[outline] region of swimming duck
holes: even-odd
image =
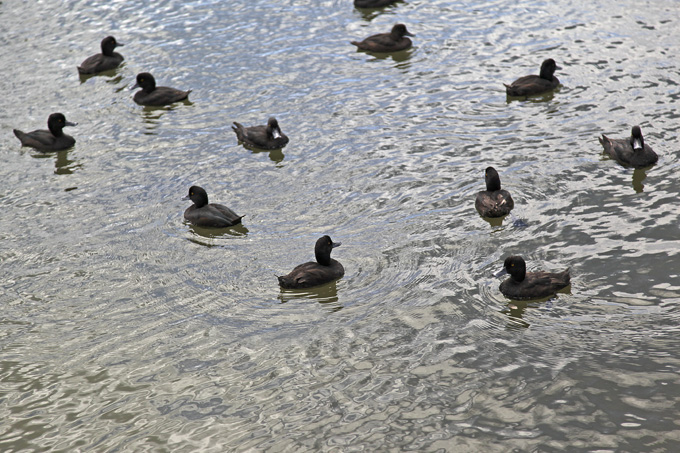
[[[411,47],[412,41],[408,38],[406,36],[414,37],[415,35],[409,32],[404,24],[395,24],[390,33],[385,33],[373,35],[360,42],[356,41],[351,41],[352,44],[363,50],[375,52],[393,52],[403,50]]]
[[[142,89],[136,92],[133,98],[137,104],[149,106],[160,106],[170,104],[187,99],[189,94],[193,90],[183,91],[169,87],[161,86],[157,88],[155,78],[149,73],[139,73],[136,77],[136,84],[131,89],[141,87]]]
[[[569,268],[559,273],[551,273],[543,271],[535,272],[526,272],[526,264],[523,258],[519,256],[510,256],[505,259],[503,269],[493,275],[498,276],[509,274],[510,278],[507,279],[500,284],[499,288],[502,294],[511,299],[520,300],[536,299],[548,297],[553,295],[559,290],[566,287],[570,284],[570,279]]]
[[[342,264],[330,257],[332,249],[341,245],[341,243],[334,243],[327,234],[317,240],[315,246],[315,252],[316,262],[308,262],[298,265],[288,274],[284,276],[278,276],[279,283],[281,287],[289,289],[309,288],[327,283],[340,278],[344,275],[344,269]]]
[[[238,140],[243,143],[249,146],[262,149],[279,149],[285,146],[289,140],[287,136],[283,134],[275,117],[268,118],[267,125],[245,127],[238,122],[234,122],[232,128],[236,134]]]
[[[121,54],[114,52],[115,47],[119,46],[123,46],[123,44],[117,42],[113,36],[108,36],[101,41],[101,53],[93,55],[84,60],[78,68],[77,68],[80,74],[93,74],[109,70],[118,67],[124,58]]]
[[[632,128],[631,137],[624,139],[611,139],[603,134],[599,141],[602,144],[604,151],[618,162],[624,165],[629,165],[635,168],[643,168],[652,165],[658,161],[658,156],[649,145],[645,145],[640,127],[636,125]]]
[[[75,139],[72,137],[63,133],[64,126],[76,126],[78,123],[69,122],[62,113],[52,113],[48,118],[47,124],[49,130],[37,130],[26,133],[16,129],[13,130],[14,134],[21,142],[22,146],[28,146],[44,152],[58,151],[70,148],[75,144]]]
[[[501,182],[497,171],[492,167],[487,167],[485,171],[485,176],[486,190],[478,192],[475,202],[475,207],[481,216],[492,218],[505,216],[510,213],[514,206],[514,202],[509,192],[505,190],[501,189]]]
[[[395,3],[400,0],[354,0],[354,6],[358,8],[379,8],[390,4]]]
[[[190,186],[188,197],[182,198],[185,200],[190,199],[194,204],[185,210],[183,217],[194,225],[202,227],[223,228],[233,226],[241,223],[242,216],[237,215],[234,211],[224,205],[212,203],[209,204],[207,192],[202,187],[196,186]]]
[[[540,75],[530,75],[522,77],[516,80],[510,85],[505,84],[507,96],[527,96],[539,94],[556,88],[559,84],[559,80],[553,75],[556,69],[560,69],[553,59],[547,59],[541,64]]]

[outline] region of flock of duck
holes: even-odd
[[[550,297],[570,284],[569,268],[559,273],[542,272],[526,272],[526,264],[522,256],[510,256],[505,259],[503,267],[495,276],[510,275],[498,288],[506,297],[517,300],[524,300]],[[277,277],[281,287],[290,289],[307,288],[329,283],[342,277],[345,272],[343,265],[330,257],[332,249],[340,245],[326,235],[317,240],[314,248],[316,260],[297,265],[289,274]],[[201,187],[192,185],[186,198],[194,202],[184,213],[184,218],[193,225],[210,228],[225,228],[241,224],[242,217],[223,204],[209,203],[207,192]],[[644,141],[640,127],[633,126],[630,138],[611,139],[604,135],[599,140],[606,153],[622,165],[643,168],[657,163],[658,156]],[[73,147],[76,139],[63,133],[64,127],[77,125],[68,121],[62,113],[53,113],[47,118],[48,130],[37,130],[26,133],[14,128],[14,133],[23,146],[31,147],[43,152],[61,151]],[[508,215],[515,205],[509,192],[501,188],[500,176],[492,166],[485,169],[486,190],[476,194],[475,208],[483,218],[499,218]],[[246,127],[235,121],[232,127],[239,142],[248,148],[265,149],[281,149],[290,140],[281,130],[276,119],[271,117],[266,125]],[[138,104],[148,106],[163,106],[188,99],[191,91],[156,85],[154,77],[148,71],[136,75],[136,83],[132,88],[141,88],[132,98]],[[559,80],[553,75],[559,68],[553,58],[542,62],[539,74],[524,76],[505,86],[507,96],[524,97],[542,94],[559,87]],[[350,41],[360,50],[380,53],[401,51],[412,47],[409,37],[413,37],[404,24],[395,24],[390,32],[373,35],[361,41]],[[114,49],[122,45],[112,35],[101,40],[101,52],[85,59],[77,69],[80,74],[88,75],[116,69],[125,58]],[[385,6],[398,0],[354,0],[357,8],[375,8]]]

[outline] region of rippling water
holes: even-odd
[[[116,1],[22,2],[11,0],[0,3],[3,108],[0,113],[3,190],[1,228],[0,451],[420,450],[425,451],[675,451],[680,449],[679,309],[678,123],[680,15],[674,1],[483,1],[409,0],[381,10],[355,10],[351,1]],[[531,270],[572,268],[572,289],[549,300],[522,304],[504,299],[492,274],[509,254],[525,255]],[[348,271],[337,283],[303,292],[280,291],[275,277],[312,258],[314,241],[323,233],[344,244],[333,253]],[[183,223],[184,197],[193,183],[205,187],[212,199],[246,215],[243,227],[216,234]],[[73,150],[46,155],[21,147],[10,130],[44,128],[48,114],[58,110],[80,125],[66,131],[78,140]],[[624,137],[636,123],[661,159],[646,171],[626,169],[602,154],[597,135]],[[514,217],[490,224],[475,213],[474,200],[487,165],[495,166],[515,200]],[[527,100],[506,99],[502,84],[533,72],[550,56],[558,61],[562,86],[555,93]],[[193,90],[189,102],[158,109],[137,107],[128,88],[141,71],[153,72],[159,84]],[[273,114],[292,141],[282,151],[252,152],[237,144],[230,123],[263,124]],[[416,35],[414,48],[389,57],[357,52],[348,41],[386,30],[401,21]],[[110,33],[123,43],[124,67],[105,75],[80,79],[75,66],[99,49],[99,41]]]

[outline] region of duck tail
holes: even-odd
[[[610,141],[608,137],[605,136],[607,135],[602,134],[602,137],[598,137],[598,140],[600,144],[604,147],[608,144],[610,143]]]
[[[570,268],[566,268],[562,273],[564,280],[565,284],[570,284]]]
[[[245,142],[246,134],[243,125],[237,122],[233,122],[232,129],[235,133],[237,137],[237,139],[241,142]]]
[[[506,94],[512,96],[517,96],[518,94],[514,88],[510,85],[503,83],[504,86],[506,91]]]

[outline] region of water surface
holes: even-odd
[[[0,3],[3,106],[0,115],[3,190],[1,223],[0,442],[1,451],[357,451],[673,451],[680,448],[679,312],[678,97],[680,38],[678,8],[673,2],[556,1],[470,2],[409,0],[381,10],[356,11],[350,2],[178,1],[142,2],[90,0],[30,3],[11,0]],[[519,303],[504,299],[492,274],[509,254],[523,254],[531,270],[572,268],[571,290],[546,301]],[[344,244],[332,254],[347,268],[344,279],[306,292],[280,291],[275,277],[312,258],[314,241],[325,233]],[[186,191],[194,183],[205,187],[211,198],[245,215],[243,227],[221,232],[193,228],[183,221]],[[625,137],[636,123],[661,157],[657,165],[644,171],[625,168],[603,155],[597,136]],[[44,128],[49,114],[57,110],[80,125],[66,130],[78,140],[73,150],[46,155],[21,147],[10,130]],[[491,164],[515,199],[514,217],[491,223],[476,214],[473,201]],[[193,90],[189,102],[158,109],[140,108],[127,88],[142,71],[152,72],[159,84]],[[502,84],[538,70],[542,59],[553,57],[563,86],[553,93],[527,100],[507,99]],[[263,124],[274,115],[291,141],[282,151],[253,152],[238,145],[230,124]],[[388,57],[358,52],[348,41],[388,30],[401,21],[416,35],[414,48]],[[124,66],[110,74],[80,79],[75,66],[99,49],[99,41],[110,33],[123,43]]]

